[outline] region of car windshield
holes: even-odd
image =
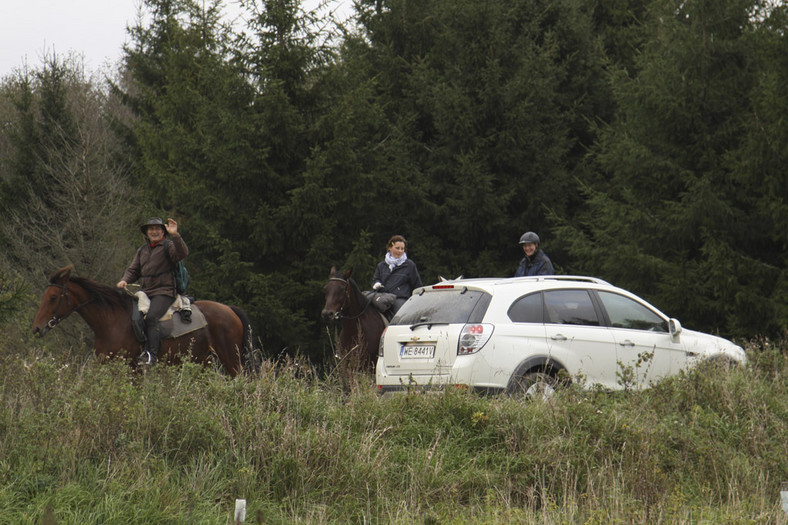
[[[492,297],[487,293],[477,290],[470,290],[464,287],[424,292],[411,297],[396,314],[390,323],[392,325],[409,325],[426,322],[438,324],[475,323],[481,322]]]

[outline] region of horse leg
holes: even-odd
[[[380,315],[375,312],[372,316],[367,319],[364,325],[364,339],[366,343],[365,351],[366,369],[374,373],[376,364],[378,357],[378,348],[383,330],[385,326]]]
[[[210,347],[231,377],[238,375],[241,370],[241,354],[243,347],[243,324],[240,318],[228,306],[215,303],[206,304],[198,303],[208,321],[208,329],[210,340]]]
[[[365,344],[363,333],[358,320],[347,320],[343,322],[338,345],[340,360],[337,366],[337,370],[343,394],[348,395],[358,383],[358,374],[364,369],[365,352],[364,348]]]

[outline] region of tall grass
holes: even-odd
[[[359,377],[348,392],[346,383],[318,377],[313,369],[290,363],[267,363],[259,376],[233,379],[189,363],[181,367],[157,367],[144,376],[134,376],[123,363],[99,364],[89,358],[38,352],[0,355],[0,523],[231,523],[235,498],[247,499],[247,523],[788,523],[780,506],[779,487],[788,477],[788,342],[759,341],[748,345],[749,366],[732,370],[705,366],[644,391],[612,393],[566,389],[549,402],[524,403],[513,399],[481,397],[461,390],[378,398],[371,377]]]

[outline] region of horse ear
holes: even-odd
[[[72,271],[74,270],[74,265],[70,265],[54,272],[50,278],[50,283],[61,283],[66,282],[70,279]]]
[[[353,269],[351,266],[345,273],[344,278],[347,280],[351,277]]]
[[[337,270],[336,266],[331,265],[333,266],[331,267],[329,277],[335,277],[337,272]]]

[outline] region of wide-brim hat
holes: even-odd
[[[161,226],[164,230],[166,234],[166,228],[165,224],[161,218],[157,217],[152,217],[144,224],[140,226],[141,232],[145,235],[147,235],[147,230],[149,226]]]

